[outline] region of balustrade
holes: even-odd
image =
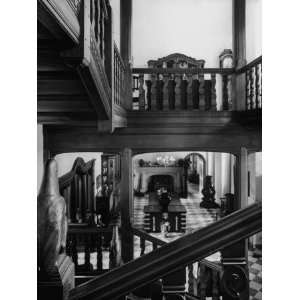
[[[237,71],[238,74],[243,73],[245,74],[245,79],[246,83],[245,86],[246,102],[245,104],[246,110],[250,110],[261,109],[262,107],[262,58],[261,56],[256,59],[244,67]]]
[[[220,80],[222,87],[222,95],[218,96],[223,99],[221,104],[222,110],[230,110],[233,106],[228,104],[232,102],[230,89],[231,87],[231,78],[229,75],[233,71],[230,69],[209,69],[195,68],[191,69],[173,68],[133,68],[132,72],[133,76],[133,84],[132,88],[133,92],[133,110],[148,111],[188,110],[213,111],[217,111],[217,77],[224,80]]]
[[[75,272],[76,276],[94,276],[102,273],[117,266],[121,263],[118,259],[119,253],[117,253],[118,249],[115,245],[120,242],[116,240],[117,236],[113,233],[119,228],[116,226],[111,226],[107,228],[101,228],[94,226],[90,226],[78,224],[70,224],[68,229],[67,246],[67,254],[72,257],[72,259],[75,265]]]
[[[122,101],[124,101],[124,94],[125,74],[125,66],[118,49],[115,43],[114,46],[114,100],[114,104],[121,106],[122,106]]]

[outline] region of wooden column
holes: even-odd
[[[133,259],[133,236],[130,232],[131,223],[133,215],[133,188],[132,183],[133,185],[132,178],[132,150],[126,147],[121,154],[121,188],[120,197],[121,219],[122,228],[121,247],[122,258],[124,262],[129,261]]]
[[[233,0],[233,52],[235,64],[236,68],[240,68],[247,64],[246,63],[246,30],[245,25],[246,19],[245,21],[246,13],[246,5],[245,0]]]
[[[245,16],[246,12],[245,5],[245,0],[233,0],[233,48],[234,64],[236,68],[240,68],[246,65],[246,47],[245,24]],[[236,110],[245,110],[246,97],[245,94],[245,86],[246,82],[244,73],[239,75],[234,76],[232,83],[233,83],[233,89],[235,92],[233,95],[233,108]]]
[[[120,3],[120,53],[125,65],[124,84],[124,95],[125,99],[123,101],[125,108],[132,110],[132,92],[131,90],[132,82],[131,65],[130,67],[131,59],[131,38],[132,16],[132,0],[121,0]]]
[[[249,299],[249,281],[248,258],[248,240],[243,240],[221,250],[222,256],[222,264],[224,269],[223,280],[230,282],[227,286],[231,286],[230,281],[236,288],[243,287],[240,293],[239,299],[244,300]],[[248,166],[247,162],[248,158],[248,153],[247,148],[241,147],[239,155],[237,157],[237,185],[235,197],[236,197],[235,210],[243,208],[247,206],[247,195],[248,179],[247,172]],[[225,287],[223,297],[224,300],[233,300],[237,298],[230,292],[232,290]]]

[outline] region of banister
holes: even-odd
[[[169,274],[193,262],[197,259],[200,260],[213,253],[238,241],[249,237],[261,230],[262,222],[262,210],[261,203],[256,203],[246,208],[238,211],[206,227],[178,239],[155,250],[148,254],[141,257],[92,280],[73,289],[70,294],[69,300],[112,300],[128,293],[132,290],[142,286],[157,279]]]
[[[163,241],[155,237],[154,237],[147,233],[134,227],[131,228],[133,234],[148,241],[160,246],[162,246],[166,244],[167,243]]]
[[[115,42],[114,43],[114,50],[123,69],[125,70],[125,64],[122,57],[121,56],[120,52]]]
[[[218,74],[227,75],[235,73],[233,68],[188,68],[190,69],[184,68],[132,68],[132,74]]]
[[[261,64],[262,62],[262,56],[260,56],[258,57],[246,65],[238,69],[236,69],[235,73],[238,74],[244,73],[245,72],[258,64]]]
[[[162,246],[168,243],[155,237],[149,234],[148,233],[136,228],[133,226],[131,229],[133,234],[148,241],[158,245],[161,246]],[[206,259],[201,260],[201,264],[202,263],[208,267],[215,270],[219,272],[222,271],[222,267],[220,264],[210,261]]]

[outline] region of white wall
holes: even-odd
[[[247,0],[246,3],[246,58],[248,63],[262,54],[262,0]]]
[[[44,169],[43,152],[43,126],[39,124],[37,126],[37,192],[39,192],[40,187],[43,176]]]
[[[133,0],[132,39],[134,66],[145,66],[149,59],[156,59],[175,52],[179,52],[198,59],[206,59],[205,67],[219,67],[218,55],[226,48],[232,48],[232,0],[151,0]]]

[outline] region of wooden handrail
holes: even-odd
[[[220,74],[224,75],[227,74],[233,74],[235,69],[231,68],[191,68],[187,69],[183,68],[133,68],[132,70],[132,74]]]
[[[133,234],[150,242],[157,245],[162,246],[166,244],[166,242],[159,239],[155,237],[154,237],[147,233],[134,227],[131,228]]]
[[[236,69],[235,73],[238,74],[244,73],[245,72],[258,64],[261,64],[262,62],[262,56],[260,56],[258,57],[246,65],[238,69]]]
[[[114,50],[117,56],[119,61],[120,61],[122,67],[125,71],[125,64],[122,57],[121,56],[120,52],[115,42],[114,43]]]
[[[111,300],[129,293],[130,291],[171,273],[193,262],[197,259],[201,259],[221,249],[253,235],[261,230],[262,222],[262,210],[261,203],[256,203],[246,208],[238,211],[206,227],[185,236],[175,241],[165,245],[141,257],[92,280],[84,284],[78,286],[71,291],[69,299],[86,300]]]
[[[111,226],[103,228],[95,226],[90,226],[87,224],[79,224],[73,223],[75,224],[69,224],[68,227],[68,233],[71,234],[85,234],[87,235],[97,233],[103,233],[112,232],[112,228]]]

